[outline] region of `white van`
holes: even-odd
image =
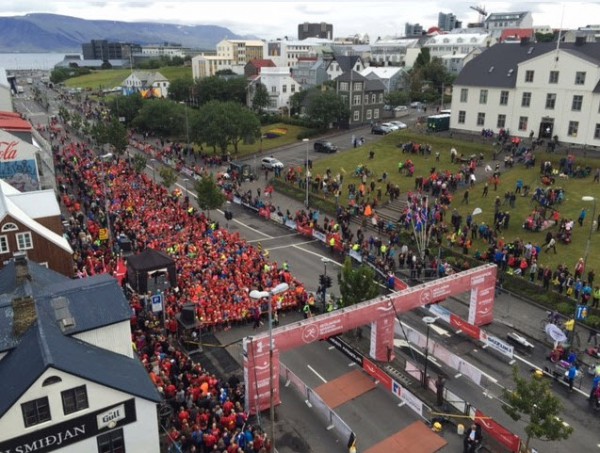
[[[442,109],[444,110],[440,110],[439,113],[441,115],[451,115],[451,109]]]

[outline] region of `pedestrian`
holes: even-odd
[[[529,270],[530,278],[530,282],[532,282],[533,283],[535,279],[537,273],[538,267],[537,263],[535,259],[533,259]]]
[[[469,204],[469,190],[465,190],[463,198],[463,204]]]
[[[595,173],[594,177],[593,182],[600,183],[600,168],[597,168],[595,172]]]
[[[257,195],[259,199],[261,195],[261,189],[259,188],[261,187],[257,188]]]
[[[438,150],[435,154],[435,160],[436,162],[440,162],[440,153]]]
[[[587,214],[587,212],[585,208],[582,208],[580,214],[578,218],[578,222],[580,226],[583,226],[583,223]]]
[[[553,249],[555,254],[557,253],[556,248],[556,241],[554,237],[552,237],[546,246],[546,252],[547,252],[551,249]]]
[[[464,439],[464,448],[463,453],[474,453],[480,444],[482,440],[482,436],[481,429],[480,425],[473,423],[470,429],[467,433]]]
[[[597,285],[594,290],[592,294],[592,303],[591,307],[594,308],[599,308],[600,298],[600,287]]]
[[[443,406],[443,402],[444,398],[443,397],[444,391],[445,381],[444,377],[440,374],[439,374],[435,382],[437,406]]]
[[[600,374],[596,373],[593,380],[592,385],[591,391],[590,393],[589,400],[592,401],[596,395],[598,389],[600,385]]]
[[[577,378],[578,371],[576,363],[571,363],[571,364],[567,373],[567,377],[568,381],[569,389],[570,392],[573,392],[573,386],[576,376]]]
[[[489,185],[488,182],[485,182],[484,189],[483,187],[482,197],[487,198],[489,189]]]
[[[261,323],[261,316],[260,309],[261,308],[257,307],[254,309],[253,318],[254,322],[253,327],[253,329],[256,329],[260,327]]]

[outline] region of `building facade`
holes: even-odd
[[[267,57],[275,62],[276,66],[295,67],[299,60],[307,58],[315,58],[323,55],[324,50],[328,50],[333,43],[332,40],[317,38],[308,38],[304,40],[277,40],[266,42]]]
[[[333,25],[328,23],[323,22],[319,23],[311,23],[305,22],[298,25],[298,40],[303,40],[307,38],[319,38],[331,40],[333,39]]]
[[[82,44],[83,60],[117,60],[128,59],[135,53],[141,53],[142,47],[136,44],[115,42],[110,42],[107,40],[92,40],[88,43]]]
[[[405,26],[405,36],[407,37],[422,36],[424,33],[423,26],[417,23],[416,24],[406,23]]]
[[[499,38],[505,29],[524,28],[533,28],[533,18],[531,12],[527,11],[522,12],[514,12],[492,13],[487,16],[484,23],[484,28],[494,37]]]
[[[403,39],[391,39],[379,40],[371,44],[371,52],[370,61],[377,66],[390,66],[411,67],[420,52],[420,48],[419,39],[413,38],[405,38]]]
[[[438,27],[439,29],[447,32],[453,30],[457,28],[461,28],[462,24],[453,13],[449,13],[445,14],[446,13],[439,12],[438,17]]]
[[[168,97],[168,92],[170,83],[168,79],[158,72],[135,71],[123,81],[122,86],[125,94],[130,94],[138,92],[142,94],[142,97],[149,97],[164,98]]]
[[[263,67],[259,76],[253,80],[253,84],[260,83],[264,85],[269,95],[271,101],[268,110],[277,111],[282,111],[289,108],[291,96],[300,91],[302,86],[291,76],[290,68],[284,67]],[[249,96],[249,105],[251,105],[251,96]]]
[[[499,44],[492,47],[467,64],[457,78],[453,88],[451,125],[453,129],[477,133],[484,129],[508,129],[513,136],[528,137],[532,132],[535,137],[546,139],[556,138],[561,142],[588,147],[600,147],[600,43],[588,43],[583,40],[577,43],[563,43],[557,50],[556,43]]]
[[[298,60],[296,65],[292,70],[293,78],[301,85],[302,89],[306,89],[315,86],[321,85],[328,80],[325,61],[321,58],[304,58]]]
[[[379,80],[371,80],[352,70],[338,76],[335,80],[337,92],[349,107],[350,113],[347,126],[351,128],[366,124],[379,122],[383,112],[385,88],[384,84]]]

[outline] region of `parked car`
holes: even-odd
[[[422,109],[424,106],[425,105],[421,102],[419,101],[413,101],[415,102],[411,102],[410,107],[413,108],[418,109]]]
[[[284,164],[280,161],[279,160],[272,157],[266,157],[261,160],[261,164],[263,169],[267,169],[272,170],[276,168],[284,168]]]
[[[393,131],[389,128],[382,125],[374,125],[371,130],[371,134],[378,135],[386,135]]]
[[[397,130],[400,129],[405,129],[407,128],[407,124],[403,123],[404,122],[393,120],[395,121],[390,121],[389,123],[395,126]]]
[[[393,131],[399,130],[399,127],[397,126],[392,122],[385,122],[387,123],[382,123],[381,126],[385,127]]]
[[[314,144],[314,151],[319,152],[330,153],[334,153],[338,150],[337,146],[332,143],[332,142],[324,140],[317,140]]]
[[[408,111],[408,107],[405,105],[399,105],[401,106],[396,106],[394,109],[395,112],[403,112]]]

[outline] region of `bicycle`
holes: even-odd
[[[541,331],[545,332],[546,330],[546,325],[551,324],[560,325],[560,315],[556,312],[550,311],[546,311],[546,317],[540,320],[540,325]]]

